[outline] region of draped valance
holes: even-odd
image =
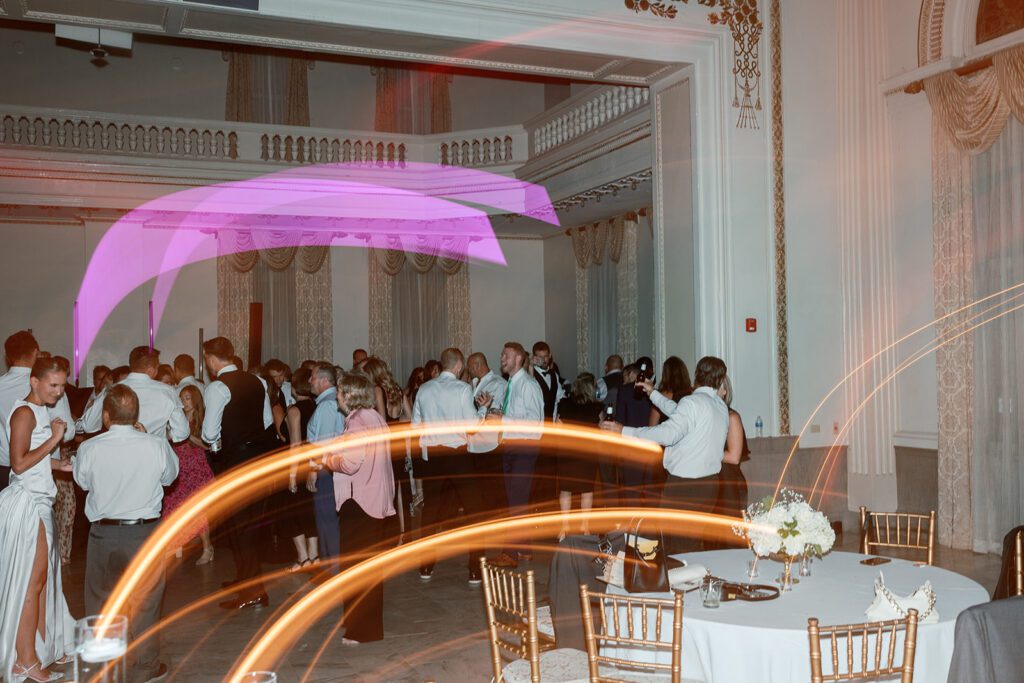
[[[373,239],[377,263],[384,273],[393,277],[399,273],[406,262],[417,272],[421,274],[429,272],[436,263],[447,275],[453,275],[459,272],[468,256],[469,239],[464,237],[425,235],[421,234],[402,236],[386,236]]]
[[[1024,122],[1024,63],[1024,45],[1008,49],[993,55],[991,67],[962,77],[951,70],[924,80],[924,87],[935,118],[957,148],[969,154],[978,154],[988,149],[1002,132],[1011,113],[1020,121]]]
[[[245,273],[251,271],[260,258],[271,269],[279,272],[287,269],[295,260],[299,269],[306,274],[317,273],[325,263],[333,234],[319,232],[303,233],[300,239],[301,245],[294,245],[292,234],[284,231],[246,230],[225,230],[218,234],[218,251],[237,272]]]
[[[650,209],[645,208],[640,210],[567,230],[567,234],[571,237],[575,257],[579,268],[584,269],[591,265],[601,265],[606,257],[610,262],[618,264],[622,255],[622,251],[628,227],[637,224],[640,216],[650,216]]]

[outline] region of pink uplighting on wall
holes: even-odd
[[[388,249],[506,265],[505,259],[486,211],[477,206],[530,217],[555,226],[559,223],[544,187],[483,171],[412,162],[401,168],[345,164],[331,164],[289,169],[250,179],[193,188],[153,200],[127,213],[106,232],[90,259],[79,293],[75,373],[79,371],[104,322],[120,301],[138,287],[157,277],[150,306],[150,346],[154,345],[160,321],[178,271],[187,264],[254,249],[312,245]]]

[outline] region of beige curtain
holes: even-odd
[[[592,371],[591,347],[590,286],[587,270],[593,266],[601,266],[606,259],[615,265],[617,322],[616,336],[617,352],[625,358],[635,358],[638,353],[638,286],[637,257],[639,216],[637,211],[590,224],[566,230],[572,242],[576,265],[576,297],[577,363],[579,371]]]
[[[1020,121],[1024,122],[1024,46],[1019,46],[994,54],[991,67],[963,77],[951,71],[942,73],[925,80],[925,90],[936,121],[958,150],[972,155],[988,150],[1002,132],[1011,113]]]
[[[273,271],[295,273],[295,301],[284,305],[293,305],[297,320],[295,355],[300,359],[333,360],[332,301],[330,258],[331,234],[303,234],[300,246],[288,245],[288,234],[280,231],[223,231],[217,238],[223,242],[218,260],[218,332],[232,340],[242,359],[247,358],[249,305],[254,299],[253,270],[260,260]],[[311,63],[306,59],[283,58],[256,51],[230,51],[225,53],[228,69],[225,109],[226,120],[309,127],[308,71]],[[274,315],[274,311],[264,310],[265,317]]]
[[[447,316],[447,339],[441,344],[455,347],[467,352],[472,348],[472,335],[469,269],[464,256],[468,249],[468,242],[462,238],[450,240],[439,238],[433,244],[432,253],[407,252],[396,248],[378,248],[369,250],[369,352],[392,364],[395,357],[393,344],[394,278],[405,268],[410,268],[419,274],[426,274],[436,267],[444,272],[445,311]],[[401,246],[401,240],[395,236],[381,240],[393,246]],[[442,246],[453,258],[438,257]],[[416,241],[426,240],[421,235]]]

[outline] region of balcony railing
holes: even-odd
[[[484,168],[509,174],[532,158],[554,153],[562,146],[648,105],[649,96],[646,88],[594,86],[521,125],[427,135],[412,135],[230,122],[194,120],[0,105],[0,146],[80,154],[125,155],[186,161],[287,165],[346,163],[400,168],[411,162],[426,162],[449,166]]]

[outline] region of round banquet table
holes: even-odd
[[[860,564],[865,555],[834,551],[811,564],[812,576],[799,578],[801,582],[775,600],[756,602],[734,601],[721,603],[720,608],[704,608],[697,589],[685,593],[682,638],[682,678],[707,683],[735,683],[741,681],[772,683],[809,682],[810,676],[807,618],[816,616],[822,626],[866,622],[865,611],[874,599],[874,581],[883,571],[886,585],[896,596],[906,596],[929,580],[935,591],[939,622],[918,625],[914,683],[946,683],[953,647],[956,615],[968,607],[989,601],[988,593],[975,581],[944,569],[896,559],[874,567]],[[769,584],[782,572],[782,563],[763,558],[758,562],[759,577],[747,580],[747,561],[754,557],[749,550],[735,549],[681,554],[673,557],[706,567],[714,575],[730,581]],[[608,647],[602,653],[630,660],[670,663],[669,651]],[[828,641],[822,641],[824,667],[831,669]],[[841,661],[845,658],[845,640],[839,640]],[[664,628],[662,639],[671,640],[671,628]],[[609,593],[626,594],[621,588],[609,587]],[[671,598],[671,593],[644,595]],[[664,616],[671,622],[671,609]],[[859,644],[854,656],[859,658]]]

